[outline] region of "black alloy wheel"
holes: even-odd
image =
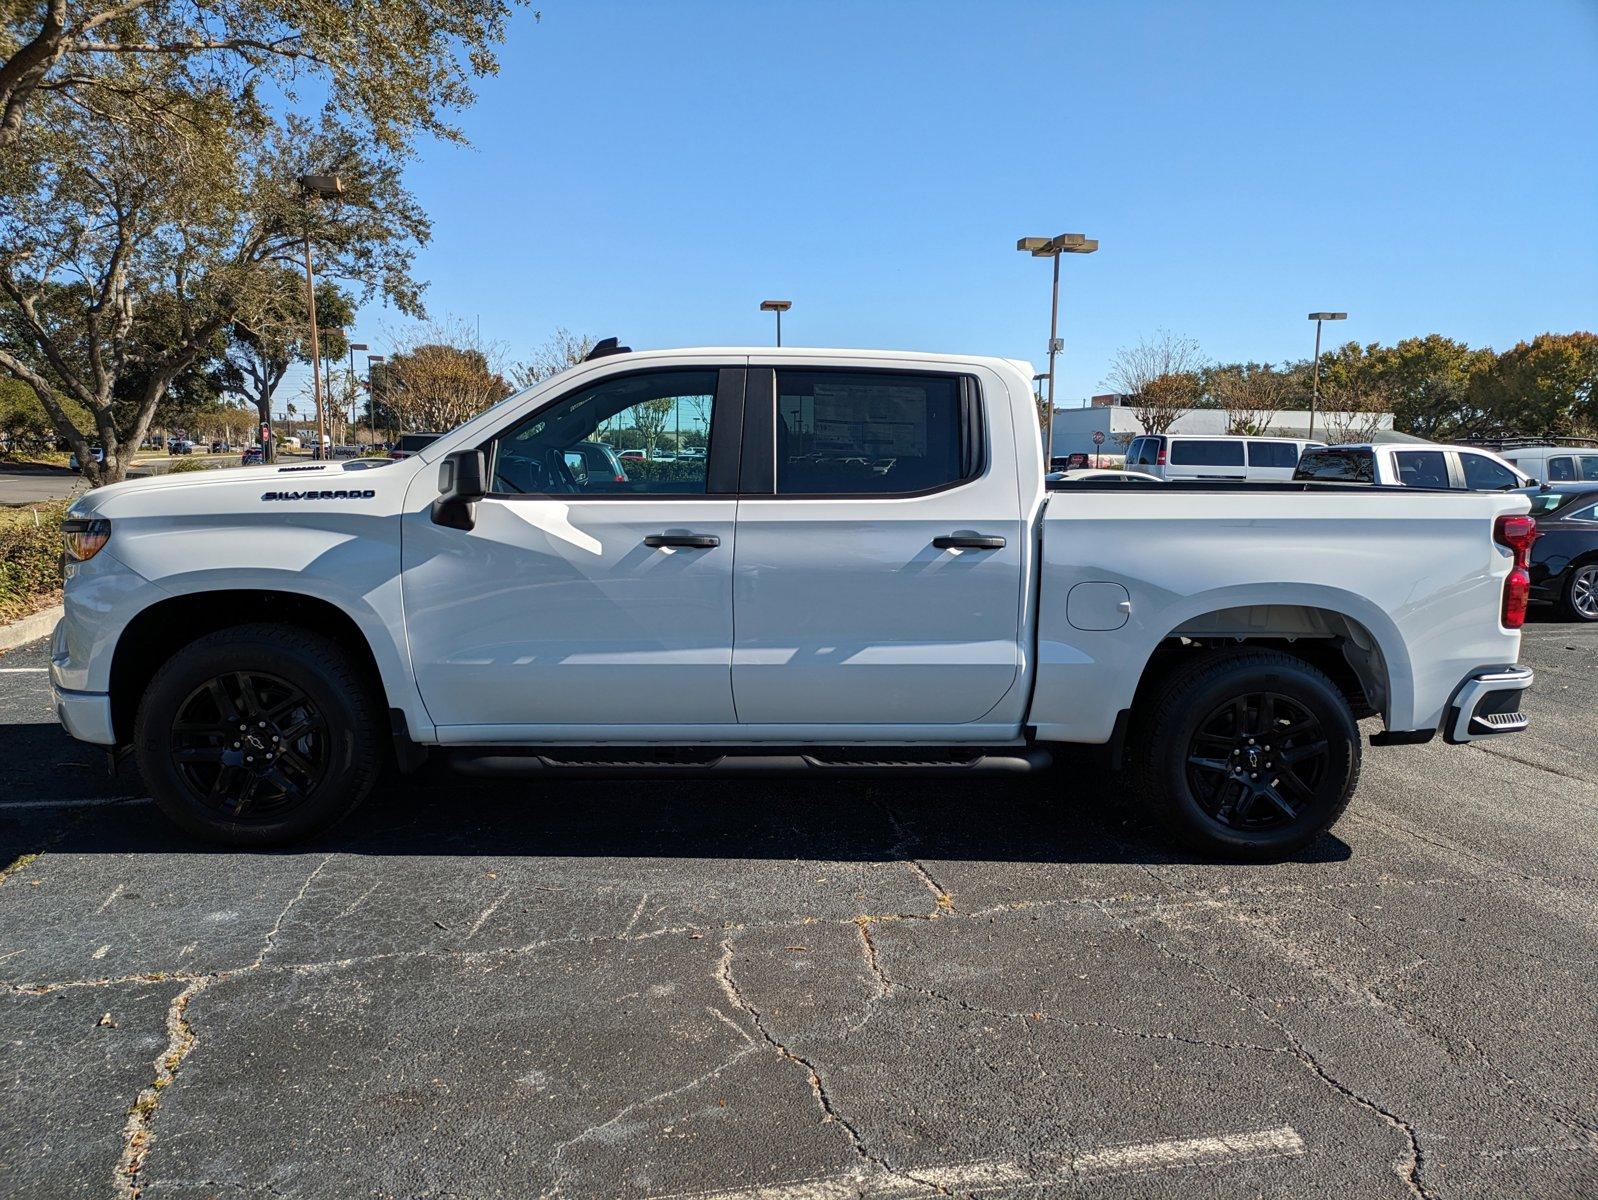
[[[1200,723],[1190,741],[1187,758],[1187,781],[1200,808],[1221,826],[1242,831],[1264,831],[1291,825],[1304,807],[1314,804],[1331,758],[1325,730],[1312,712],[1289,697],[1272,691],[1243,694],[1222,704]]]
[[[1171,833],[1202,853],[1243,860],[1268,861],[1290,856],[1319,838],[1343,813],[1357,785],[1361,754],[1360,732],[1348,700],[1327,675],[1303,659],[1275,649],[1240,648],[1199,651],[1160,679],[1134,713],[1126,755],[1132,790]]]
[[[283,845],[325,830],[353,810],[371,789],[389,759],[381,683],[355,656],[360,650],[321,633],[285,624],[253,623],[207,633],[175,651],[144,688],[131,738],[139,770],[159,808],[187,833],[208,840],[247,849]]]
[[[305,802],[326,775],[329,762],[329,737],[325,719],[305,691],[279,676],[263,672],[240,670],[213,677],[194,689],[180,706],[171,728],[170,757],[179,776],[201,803],[234,821],[278,819]]]

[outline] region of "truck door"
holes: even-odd
[[[431,518],[432,476],[423,474],[413,487],[403,538],[403,591],[410,648],[421,695],[445,742],[570,738],[623,726],[645,738],[651,726],[734,724],[730,676],[732,649],[732,572],[744,370],[699,367],[615,373],[511,420],[484,443],[491,493],[476,505],[475,527],[468,531],[435,524]],[[614,460],[614,469],[574,470],[572,464],[613,460],[594,446],[642,450],[642,459]],[[677,450],[706,447],[710,455],[677,455]]]
[[[1018,638],[1027,530],[1021,521],[1008,405],[984,406],[977,375],[900,370],[750,365],[734,579],[735,642],[732,677],[738,719],[743,724],[853,726],[948,725],[981,721],[1011,689],[1020,665]]]

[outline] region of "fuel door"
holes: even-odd
[[[1067,598],[1067,619],[1072,627],[1086,631],[1109,631],[1121,628],[1128,622],[1131,611],[1131,598],[1126,588],[1116,582],[1090,581],[1077,584],[1071,588]]]

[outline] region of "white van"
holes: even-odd
[[[1305,449],[1322,447],[1324,443],[1302,439],[1254,436],[1164,434],[1139,436],[1127,447],[1126,468],[1151,474],[1165,480],[1218,480],[1290,481]]]
[[[1598,482],[1598,447],[1531,446],[1504,450],[1500,456],[1512,463],[1520,470],[1542,483]]]

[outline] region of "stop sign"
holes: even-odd
[[[1095,445],[1102,445],[1106,440],[1103,432],[1099,431],[1095,431],[1092,436],[1092,440]]]

